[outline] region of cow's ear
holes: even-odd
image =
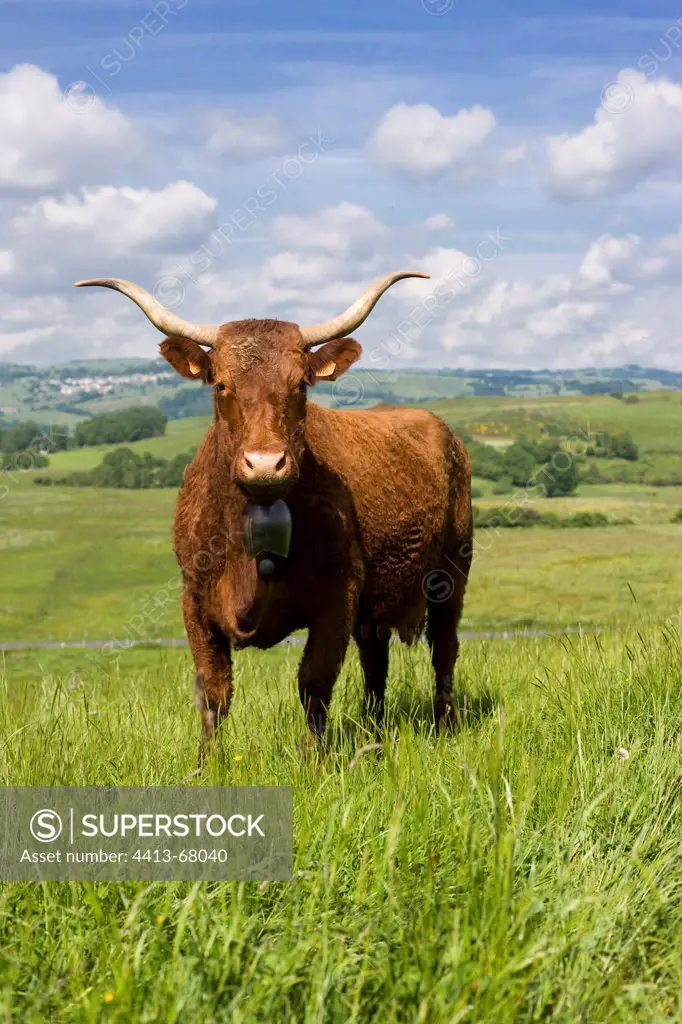
[[[181,375],[186,378],[195,380],[202,379],[206,384],[210,382],[211,365],[209,356],[199,344],[188,339],[177,337],[167,337],[160,345],[160,353],[173,367]]]
[[[334,341],[330,341],[309,355],[310,382],[314,384],[320,381],[335,381],[361,356],[362,349],[359,343],[350,337]]]

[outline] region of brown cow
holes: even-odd
[[[382,717],[391,630],[410,643],[425,621],[436,682],[435,721],[456,716],[451,682],[458,651],[457,628],[471,561],[472,522],[469,460],[461,442],[440,419],[427,411],[383,406],[372,410],[335,410],[307,402],[307,389],[319,380],[334,381],[358,359],[362,347],[347,335],[363,322],[387,287],[403,277],[429,275],[400,272],[379,279],[343,314],[325,324],[307,327],[275,320],[240,320],[217,327],[190,323],[161,306],[147,291],[129,282],[105,278],[78,283],[113,288],[130,297],[166,336],[160,351],[182,376],[210,384],[214,391],[214,421],[184,478],[177,504],[173,542],[184,580],[183,606],[186,631],[196,667],[197,697],[207,741],[228,711],[233,693],[231,649],[251,646],[270,648],[299,628],[309,632],[299,670],[299,692],[313,736],[322,736],[334,685],[352,635],[357,643],[365,679],[366,703],[379,721]],[[248,557],[243,526],[247,502],[269,504],[285,497],[293,526],[288,556]]]

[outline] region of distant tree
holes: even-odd
[[[75,444],[78,447],[106,444],[128,443],[165,434],[168,417],[160,408],[140,406],[128,408],[115,413],[107,413],[99,414],[84,422],[77,425],[74,436]]]
[[[523,438],[518,442],[525,450],[529,452],[537,464],[542,465],[550,461],[556,453],[562,450],[560,442],[551,438],[541,439],[527,439]]]
[[[504,455],[500,450],[490,445],[479,442],[471,442],[467,447],[471,463],[473,475],[486,479],[499,480],[505,475]]]
[[[37,477],[34,482],[46,486],[57,484],[78,487],[97,487],[135,489],[145,489],[167,487],[178,487],[182,482],[184,470],[194,456],[194,451],[180,454],[169,460],[153,456],[147,452],[138,454],[128,447],[123,446],[115,449],[105,455],[100,465],[89,471],[74,472],[62,478],[48,477]]]
[[[587,454],[599,457],[614,458],[636,461],[639,457],[639,449],[629,433],[624,432],[613,434],[606,431],[600,431],[595,436],[594,440],[588,448]]]
[[[33,421],[26,421],[0,429],[0,451],[6,453],[14,453],[30,451],[36,454],[53,452],[67,448],[70,442],[70,436],[67,428],[50,428]]]
[[[564,496],[571,494],[575,491],[580,481],[577,462],[569,453],[565,453],[565,458],[555,458],[541,469],[537,477],[538,482],[544,487],[545,493],[548,498]]]
[[[154,486],[155,478],[160,468],[165,464],[165,460],[155,458],[149,453],[138,455],[131,449],[127,447],[120,447],[107,454],[100,465],[90,472],[92,486],[127,488],[148,488]]]
[[[516,442],[507,448],[504,454],[504,474],[511,479],[512,484],[518,487],[524,487],[533,477],[536,470],[536,460],[523,444]]]
[[[639,452],[638,448],[629,433],[620,433],[612,437],[611,450],[612,457],[635,461],[639,458]]]
[[[213,410],[213,397],[211,388],[194,385],[180,388],[174,395],[162,398],[158,404],[160,409],[171,419],[178,419],[211,414]]]
[[[167,461],[164,466],[160,469],[158,476],[158,485],[162,487],[179,487],[183,480],[184,473],[185,469],[194,457],[196,449],[186,453],[182,453]]]
[[[23,450],[25,451],[0,453],[0,468],[5,471],[28,470],[33,470],[39,468],[46,468],[49,464],[49,459],[42,453],[30,450]]]

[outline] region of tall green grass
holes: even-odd
[[[361,683],[356,654],[351,652],[336,690],[328,739],[318,758],[302,763],[297,749],[304,721],[295,691],[297,651],[243,652],[237,659],[237,698],[225,732],[222,755],[210,759],[199,777],[194,772],[198,726],[192,706],[191,666],[184,651],[119,657],[105,670],[53,655],[41,674],[28,671],[26,657],[6,659],[0,708],[0,774],[3,784],[286,784],[295,787],[295,881],[275,884],[5,884],[0,891],[0,1001],[6,1021],[425,1021],[668,1021],[682,1014],[682,775],[682,653],[678,622],[638,635],[464,644],[458,679],[464,724],[457,734],[435,737],[430,729],[432,688],[426,648],[393,650],[387,720],[380,750],[356,754],[372,738],[359,718]]]

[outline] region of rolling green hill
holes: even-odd
[[[367,405],[383,402],[418,402],[465,397],[509,396],[524,398],[636,392],[640,394],[663,388],[682,389],[682,373],[631,366],[607,369],[516,371],[496,369],[475,371],[414,369],[410,370],[375,369],[368,358],[366,366],[356,369],[336,386],[321,384],[315,392],[322,403],[344,405],[350,393],[352,401]],[[11,420],[34,419],[44,423],[77,423],[80,418],[102,412],[116,411],[129,405],[155,404],[177,399],[178,393],[201,395],[200,385],[191,385],[175,374],[164,360],[126,359],[82,360],[45,367],[0,363],[0,414]],[[178,400],[169,415],[194,415],[209,408],[198,409],[195,402]]]

